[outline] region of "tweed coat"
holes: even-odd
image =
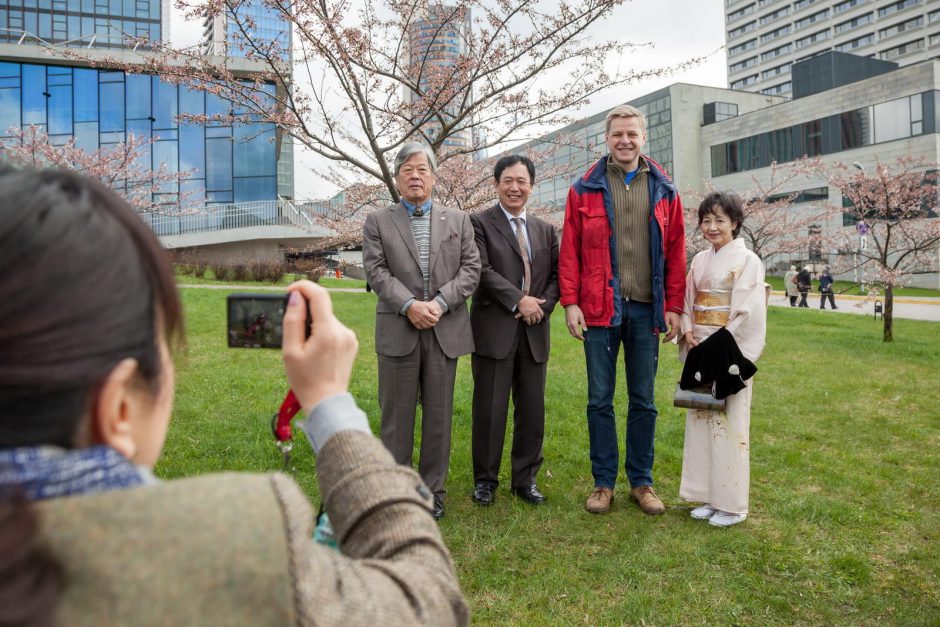
[[[56,623],[69,626],[132,625],[289,625],[468,624],[469,616],[446,548],[430,512],[431,495],[414,471],[396,464],[378,440],[360,431],[340,431],[321,450],[317,464],[321,493],[343,553],[313,543],[314,513],[296,482],[281,474],[215,474],[90,495],[36,502],[41,522],[40,538],[63,565],[65,586],[56,610]]]
[[[524,274],[523,261],[517,238],[502,209],[498,203],[489,209],[471,216],[482,264],[480,283],[474,295],[471,310],[471,318],[476,354],[495,359],[503,359],[508,355],[518,325],[514,309],[523,295],[520,287]],[[550,349],[550,334],[549,317],[559,298],[558,277],[558,239],[551,225],[531,215],[527,215],[526,227],[532,252],[530,295],[546,300],[542,306],[545,316],[540,324],[526,326],[526,333],[535,361],[541,363],[547,361]]]
[[[417,346],[418,331],[407,318],[399,313],[405,302],[412,298],[424,300],[424,279],[407,209],[400,203],[372,212],[367,216],[363,231],[363,263],[369,284],[378,297],[376,309],[375,344],[377,354],[396,357],[408,354]],[[444,354],[450,359],[473,352],[474,348],[466,302],[478,284],[481,264],[469,215],[462,211],[434,204],[430,216],[429,268],[430,276],[428,300],[440,294],[448,304],[449,309],[432,329]]]

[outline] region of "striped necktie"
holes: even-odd
[[[522,256],[524,267],[524,278],[522,292],[528,296],[531,282],[531,268],[525,236],[523,230],[525,228],[524,224],[520,218],[514,217],[512,220],[514,224],[520,252]]]

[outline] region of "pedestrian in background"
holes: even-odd
[[[807,296],[810,289],[812,280],[809,266],[805,266],[797,275],[797,286],[800,296],[799,307],[808,308]]]
[[[798,273],[795,266],[791,265],[789,269],[784,276],[784,288],[791,307],[795,307],[797,303],[798,292],[797,283],[797,279]]]
[[[831,272],[830,266],[825,266],[819,277],[820,305],[820,309],[825,309],[825,304],[827,297],[833,310],[837,309],[834,299],[833,286],[834,281]]]

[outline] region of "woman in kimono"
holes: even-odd
[[[759,258],[746,247],[743,240],[737,238],[744,218],[742,202],[736,195],[714,192],[705,197],[698,210],[698,222],[703,235],[712,247],[694,256],[688,276],[680,340],[680,359],[684,361],[690,349],[722,327],[729,331],[745,357],[755,363],[765,346],[767,299],[764,266]],[[679,494],[681,498],[703,504],[691,511],[691,516],[717,526],[730,526],[746,520],[749,502],[749,430],[752,380],[748,380],[745,389],[727,397],[725,411],[687,410],[682,474]]]

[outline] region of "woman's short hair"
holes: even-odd
[[[428,163],[432,172],[436,172],[437,166],[434,154],[430,147],[426,144],[418,142],[408,142],[404,144],[396,155],[394,162],[394,174],[397,176],[401,168],[408,159],[416,154],[422,153],[426,155]]]
[[[162,366],[159,348],[160,335],[171,341],[182,338],[182,312],[171,264],[154,233],[119,195],[95,180],[64,170],[0,169],[0,386],[0,448],[49,444],[72,448],[80,419],[87,414],[93,390],[122,358],[136,358],[143,384],[153,391],[158,390]]]
[[[744,219],[744,214],[743,203],[740,197],[734,193],[716,192],[712,192],[705,197],[698,208],[698,224],[701,225],[706,215],[716,215],[715,207],[720,207],[725,215],[736,224],[732,232],[733,239],[737,237],[742,227]]]

